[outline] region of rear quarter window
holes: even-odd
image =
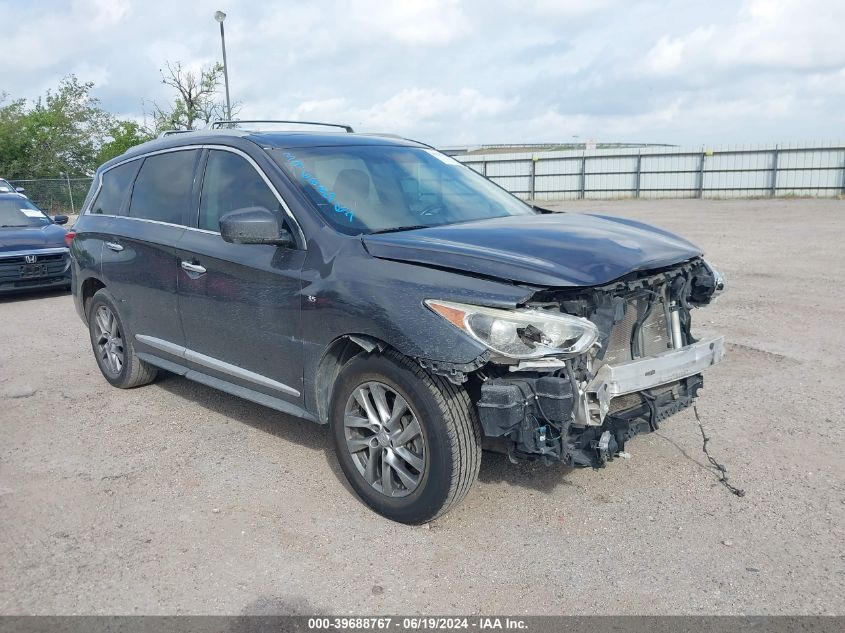
[[[102,185],[98,194],[91,207],[90,214],[119,215],[128,194],[129,189],[141,162],[140,160],[135,160],[110,169],[102,174]]]
[[[129,209],[129,216],[180,225],[185,224],[189,214],[192,187],[199,150],[182,150],[149,156],[145,158],[134,184]]]

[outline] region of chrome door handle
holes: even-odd
[[[187,261],[181,261],[181,267],[185,270],[193,273],[202,274],[206,273],[206,268],[201,265],[192,263]]]
[[[116,252],[120,252],[124,250],[123,246],[117,243],[113,242],[107,242],[106,241],[105,246],[111,250]]]

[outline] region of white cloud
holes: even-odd
[[[516,99],[507,100],[495,97],[484,96],[475,90],[467,88],[462,89],[456,94],[448,94],[430,89],[411,88],[403,90],[382,103],[373,105],[365,114],[365,122],[369,125],[387,130],[394,128],[410,130],[417,126],[428,126],[433,120],[448,116],[463,120],[498,115],[512,108],[516,104]]]
[[[404,0],[400,2],[371,2],[369,10],[365,9],[359,13],[361,26],[365,28],[372,27],[382,35],[392,38],[400,42],[412,44],[444,44],[455,40],[470,31],[470,22],[460,2],[456,0]]]
[[[362,129],[399,133],[432,143],[550,141],[585,138],[686,143],[797,140],[805,136],[830,137],[843,120],[841,104],[845,91],[845,39],[839,34],[845,19],[845,3],[816,0],[711,0],[705,5],[684,0],[642,2],[553,0],[492,3],[481,0],[413,0],[398,2],[367,0],[284,1],[260,4],[238,0],[89,0],[4,3],[0,4],[5,20],[0,55],[8,69],[1,87],[13,97],[36,97],[71,72],[97,83],[96,95],[112,110],[140,118],[144,102],[169,100],[169,89],[160,83],[159,69],[169,60],[194,68],[220,59],[219,27],[212,17],[217,8],[229,13],[225,24],[232,97],[243,104],[242,117],[340,120]]]
[[[516,9],[542,15],[561,16],[570,18],[595,13],[619,3],[618,0],[533,0],[529,2],[522,0],[511,0],[510,5]]]
[[[78,13],[85,15],[90,22],[92,32],[98,32],[108,28],[113,28],[119,23],[128,15],[130,8],[129,0],[83,0],[75,3],[78,8]]]
[[[62,60],[66,62],[84,54],[92,41],[96,42],[106,31],[117,27],[128,13],[128,0],[78,0],[70,5],[58,5],[55,10],[41,11],[39,6],[30,6],[25,9],[22,19],[14,20],[14,9],[8,7],[2,13],[4,17],[4,33],[0,41],[0,58],[6,64],[13,63],[14,73],[37,73]]]
[[[336,121],[351,124],[358,129],[369,131],[392,132],[412,135],[417,132],[425,130],[432,131],[439,123],[474,122],[479,119],[492,120],[511,110],[518,104],[518,98],[506,99],[484,95],[473,89],[465,88],[455,93],[444,93],[433,89],[421,88],[407,88],[381,102],[365,106],[355,103],[344,97],[332,97],[324,99],[302,101],[292,113],[293,120],[317,120]],[[271,103],[262,103],[256,108],[249,106],[243,113],[245,118],[262,116],[254,111],[273,107]]]
[[[691,73],[705,69],[726,69],[749,66],[774,69],[811,69],[821,67],[840,66],[845,64],[845,40],[842,36],[842,25],[845,20],[845,4],[826,0],[755,0],[744,4],[736,21],[728,24],[706,24],[684,34],[664,34],[645,55],[640,66],[645,73],[664,75]]]

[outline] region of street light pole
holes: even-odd
[[[226,55],[224,27],[223,23],[226,17],[225,13],[219,10],[214,13],[215,20],[220,24],[220,30],[222,50],[224,76],[226,95],[227,119],[231,121],[232,119],[232,115],[229,88],[228,69]]]

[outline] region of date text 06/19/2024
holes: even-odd
[[[528,629],[527,623],[523,620],[514,618],[484,617],[469,618],[463,617],[424,617],[343,617],[333,618],[329,617],[309,618],[307,627],[311,630],[465,630],[520,630],[524,631]]]

